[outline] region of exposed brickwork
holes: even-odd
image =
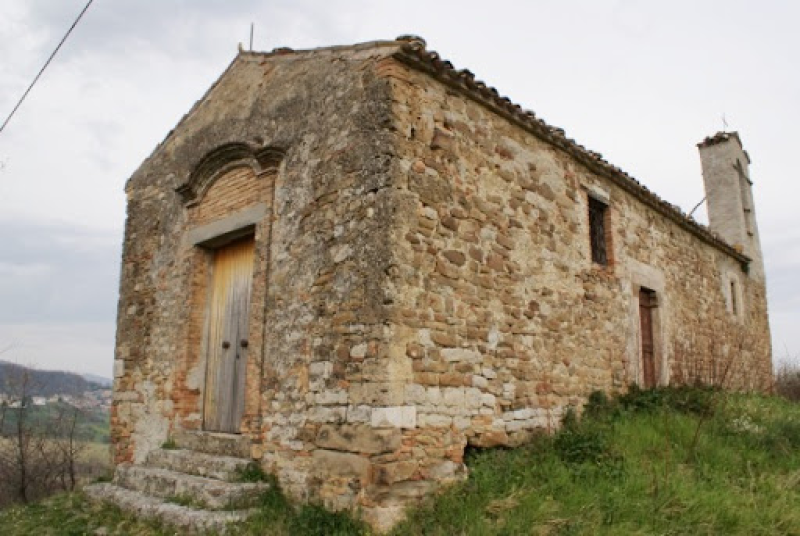
[[[765,388],[771,367],[764,281],[742,271],[743,256],[629,184],[562,145],[500,112],[482,96],[433,76],[403,56],[406,45],[390,42],[313,51],[239,55],[228,71],[131,179],[119,314],[113,433],[116,461],[141,460],[173,432],[202,429],[205,306],[212,245],[194,244],[187,237],[247,208],[264,205],[263,217],[255,223],[256,264],[252,285],[245,410],[241,433],[251,441],[251,454],[297,498],[318,499],[334,509],[358,507],[375,526],[388,527],[400,517],[405,506],[442,484],[464,477],[464,447],[514,446],[557,427],[567,408],[580,408],[591,390],[618,391],[643,380],[639,355],[638,288],[654,290],[659,305],[653,312],[658,382],[706,380],[746,388]],[[588,193],[606,198],[607,267],[590,261]],[[734,278],[740,286],[744,315],[732,314],[727,293]],[[281,155],[280,162],[262,163],[265,148]]]
[[[220,178],[216,179],[202,198],[201,202],[189,210],[189,225],[199,225],[215,221],[259,202],[269,202],[268,195],[267,181],[258,179],[253,169],[248,166],[243,166],[224,173]]]

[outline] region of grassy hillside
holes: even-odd
[[[71,417],[74,412],[78,411],[77,426],[75,433],[75,439],[90,442],[109,443],[110,438],[109,419],[108,412],[98,408],[94,409],[77,410],[68,404],[59,402],[41,406],[32,406],[26,409],[26,417],[29,428],[46,436],[58,437],[65,432],[64,428],[53,425],[59,421],[59,416]],[[0,437],[12,436],[16,433],[19,410],[7,409],[0,423]]]
[[[554,437],[543,437],[523,449],[471,452],[468,458],[470,477],[466,482],[452,487],[410,513],[408,521],[396,528],[394,535],[556,535],[683,534],[800,535],[800,406],[780,399],[748,395],[728,395],[708,390],[672,389],[643,392],[637,391],[613,401],[595,395],[581,422],[568,418],[562,431]],[[94,507],[77,494],[60,496],[42,504],[0,512],[0,526],[5,534],[92,534],[103,526],[105,534],[170,534],[153,525],[144,524],[111,508]],[[241,534],[308,535],[363,534],[367,529],[347,516],[329,514],[314,506],[291,509],[279,492],[266,495],[259,515],[234,533]]]
[[[413,514],[397,534],[467,535],[500,534],[732,534],[753,535],[800,534],[800,407],[779,399],[732,395],[696,390],[670,390],[634,393],[610,404],[597,397],[586,419],[580,424],[569,423],[555,438],[546,438],[522,450],[479,453],[471,461],[471,479],[462,486],[452,489]]]

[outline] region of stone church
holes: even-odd
[[[277,49],[269,53],[243,52],[130,178],[119,306],[112,427],[116,478],[91,492],[153,516],[184,509],[172,522],[209,528],[245,516],[245,510],[213,510],[246,501],[264,485],[235,483],[235,469],[254,461],[276,477],[288,495],[339,509],[355,509],[374,526],[385,529],[402,517],[404,507],[438,487],[465,477],[465,447],[515,446],[556,428],[567,408],[580,408],[591,391],[619,392],[634,383],[646,388],[673,383],[699,382],[745,389],[767,389],[772,374],[764,272],[746,153],[737,132],[720,132],[698,143],[711,226],[702,226],[621,170],[432,51],[417,37],[309,50]],[[193,511],[157,498],[189,493],[208,510]]]

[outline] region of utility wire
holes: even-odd
[[[0,128],[0,133],[2,132],[13,116],[53,59],[71,33],[77,25],[94,0],[90,0],[79,14],[66,33],[27,89],[26,90]]]

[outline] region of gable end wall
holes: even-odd
[[[363,66],[385,54],[379,49],[329,57],[262,56],[243,54],[131,178],[128,185],[128,215],[123,255],[115,368],[115,397],[111,422],[116,462],[140,461],[178,430],[201,430],[204,380],[202,309],[206,293],[209,250],[194,244],[191,237],[204,236],[239,213],[264,215],[255,222],[256,260],[251,317],[246,412],[242,430],[252,441],[251,455],[280,476],[288,491],[304,498],[318,493],[323,482],[311,482],[315,466],[326,464],[309,455],[319,444],[332,445],[322,428],[333,423],[371,427],[366,405],[393,407],[392,374],[381,363],[386,350],[385,280],[391,258],[386,234],[393,211],[389,199],[393,160],[387,125],[391,122],[387,82]],[[248,171],[251,158],[232,168],[226,161],[200,201],[190,207],[178,192],[207,155],[228,144],[279,149],[284,156],[275,168]],[[333,478],[325,480],[332,486],[340,485]]]

